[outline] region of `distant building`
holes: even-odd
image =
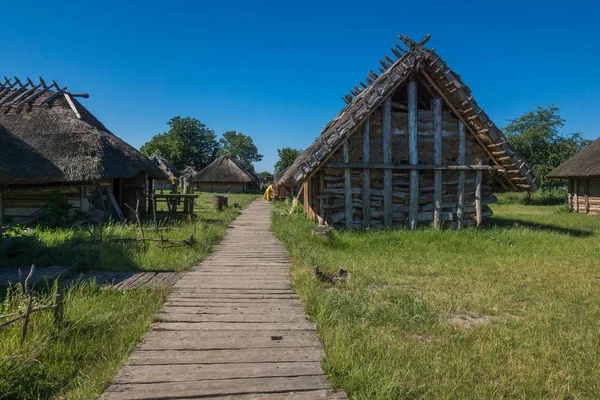
[[[569,209],[574,212],[589,214],[600,214],[600,139],[597,139],[584,149],[577,153],[570,159],[561,164],[547,175],[548,178],[568,180],[568,201]]]
[[[256,181],[255,177],[249,172],[238,162],[232,158],[225,155],[218,158],[195,175],[192,179],[196,188],[201,191],[214,192],[245,192],[255,187]]]
[[[149,158],[161,171],[165,173],[167,177],[166,179],[154,180],[153,190],[172,190],[176,188],[179,183],[178,181],[182,174],[178,169],[173,166],[163,157],[159,155],[155,154]]]

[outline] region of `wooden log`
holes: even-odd
[[[325,203],[325,199],[321,196],[316,196],[319,200],[319,216],[321,222],[325,219],[324,207]],[[325,186],[324,173],[321,171],[319,174],[319,193],[323,193]]]
[[[414,75],[410,79],[408,86],[408,105],[409,157],[409,161],[411,165],[417,165],[418,163],[417,125],[417,84]],[[418,216],[419,178],[419,171],[416,169],[410,169],[410,191],[409,210],[408,221],[410,229],[416,229]]]
[[[476,221],[478,228],[482,222],[482,205],[481,198],[482,186],[482,182],[483,174],[481,170],[477,170],[476,173],[475,183],[476,187],[475,196],[476,217]],[[477,162],[482,163],[481,159]]]
[[[352,191],[350,168],[344,168],[344,178],[345,186],[344,184],[345,206],[345,211],[346,229],[352,229],[353,221],[352,193]],[[349,149],[348,140],[346,140],[343,145],[343,152],[344,162],[347,163],[349,162]]]
[[[363,198],[363,223],[365,227],[370,225],[371,216],[370,215],[370,196],[371,198],[370,189],[370,169],[364,167],[363,172],[363,190],[362,194]],[[370,162],[370,120],[371,119],[367,118],[364,124],[363,131],[363,162],[367,164]]]
[[[436,96],[433,101],[432,105],[434,116],[434,165],[442,165],[442,97]],[[434,171],[434,209],[433,224],[435,228],[440,228],[441,199],[442,193],[442,171],[438,169]]]
[[[458,184],[457,220],[457,228],[462,230],[463,224],[464,210],[465,198],[464,200],[465,192],[464,194],[465,180],[465,170],[458,170]],[[458,164],[464,164],[466,157],[466,141],[465,128],[463,123],[459,120],[459,135],[458,158],[457,160]]]
[[[391,164],[392,160],[391,128],[391,96],[389,96],[384,100],[383,107],[382,125],[383,149],[383,160],[384,164]],[[383,183],[384,189],[384,226],[391,226],[393,217],[392,214],[392,169],[384,169]]]

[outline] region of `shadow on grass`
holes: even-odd
[[[595,235],[594,231],[580,229],[568,228],[554,225],[535,223],[520,219],[496,217],[494,216],[490,221],[490,227],[494,227],[503,229],[517,227],[525,227],[534,230],[538,230],[561,234],[574,237],[587,238]]]

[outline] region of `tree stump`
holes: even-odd
[[[332,228],[328,226],[318,226],[312,229],[312,236],[313,236],[320,239],[324,241],[328,241],[331,240],[332,236]]]

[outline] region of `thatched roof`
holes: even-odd
[[[280,181],[281,179],[285,174],[289,167],[288,167],[274,174],[273,181],[276,183]]]
[[[195,167],[189,166],[183,170],[181,171],[181,175],[186,177],[189,176],[193,176],[197,174],[199,172],[194,168]]]
[[[229,182],[234,183],[253,182],[255,179],[240,163],[230,157],[225,155],[218,158],[195,175],[193,179],[194,182]]]
[[[548,178],[559,178],[582,177],[600,176],[600,138],[597,139],[588,146],[576,154],[571,158],[561,164],[547,175]]]
[[[436,87],[448,105],[461,113],[457,117],[464,120],[468,131],[486,146],[490,153],[496,153],[492,158],[507,171],[503,180],[506,186],[513,190],[532,191],[537,190],[537,181],[529,165],[513,149],[500,130],[474,100],[470,90],[462,81],[433,50],[426,49],[423,45],[428,41],[429,34],[419,44],[407,37],[398,35],[409,49],[404,49],[397,45],[392,50],[397,60],[387,56],[380,62],[383,67],[379,76],[371,70],[367,78],[367,84],[361,83],[362,89],[355,85],[350,94],[342,97],[348,104],[333,120],[324,127],[319,138],[301,154],[278,182],[278,184],[301,183],[328,160],[335,150],[361,126],[367,117],[379,107],[387,97],[413,73],[426,73],[431,80],[431,86]]]
[[[62,178],[62,172],[48,160],[26,143],[9,132],[4,126],[0,125],[0,184],[17,184],[25,182],[34,183],[41,183]]]
[[[147,157],[117,137],[76,100],[76,96],[87,97],[87,95],[73,95],[56,85],[46,86],[43,80],[37,85],[30,81],[25,85],[6,79],[5,83],[0,83],[0,124],[14,136],[30,147],[21,146],[12,157],[19,158],[32,157],[28,153],[32,148],[41,157],[45,159],[47,163],[35,163],[22,170],[20,179],[23,183],[82,182],[118,178],[132,177],[144,171],[155,177],[166,177]],[[47,180],[38,178],[42,174],[43,165],[49,163],[61,171],[60,176],[49,176]]]
[[[181,172],[176,168],[166,161],[166,159],[159,155],[155,154],[149,158],[153,163],[171,179],[176,179],[181,176]]]

